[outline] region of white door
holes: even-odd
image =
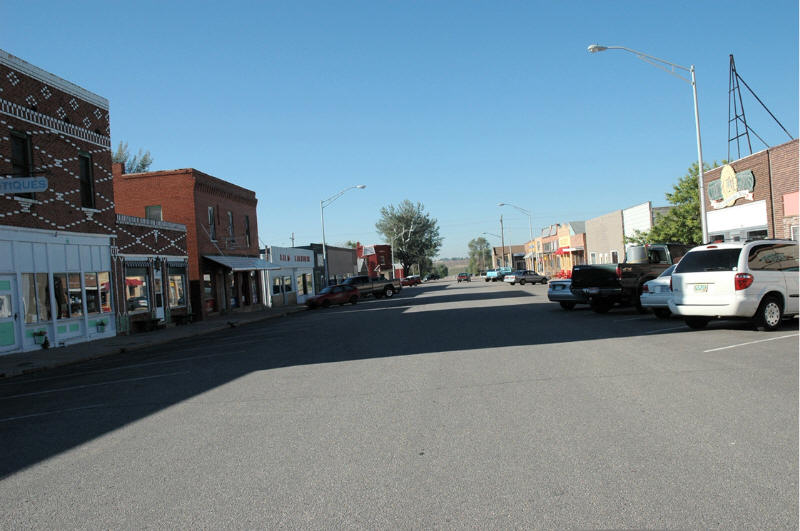
[[[17,303],[16,280],[15,276],[0,276],[0,354],[14,351],[20,348],[20,337],[18,331],[19,308],[16,307]]]

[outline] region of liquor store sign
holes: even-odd
[[[22,178],[12,178],[0,179],[0,194],[8,195],[12,195],[39,192],[45,192],[48,188],[48,179],[44,177],[24,177]]]

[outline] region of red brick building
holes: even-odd
[[[115,306],[111,291],[111,240],[115,232],[114,193],[112,182],[108,100],[12,55],[0,49],[0,354],[41,348],[41,344],[57,346],[115,334]]]
[[[357,268],[359,273],[368,275],[371,277],[385,276],[387,278],[393,278],[392,273],[392,250],[390,245],[370,245],[364,246],[357,242],[356,250],[357,262]]]
[[[114,164],[114,188],[118,213],[128,215],[182,224],[186,226],[186,248],[188,256],[188,273],[193,314],[196,319],[201,319],[211,314],[224,313],[236,310],[263,309],[265,301],[260,271],[269,267],[259,256],[257,216],[256,212],[257,200],[254,192],[191,168],[124,175],[122,166]]]
[[[785,238],[798,239],[798,218],[798,140],[794,140],[751,155],[714,169],[704,174],[704,185],[709,239],[731,241],[761,238]]]

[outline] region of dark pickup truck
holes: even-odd
[[[655,278],[668,267],[679,260],[694,245],[676,244],[648,244],[628,248],[626,262],[617,264],[603,264],[577,265],[573,267],[571,289],[572,293],[587,298],[592,309],[598,313],[607,313],[615,304],[635,305],[638,311],[644,312],[639,299],[644,283]]]
[[[359,297],[365,297],[372,294],[377,300],[385,295],[388,298],[401,291],[401,283],[399,279],[385,279],[381,277],[372,278],[366,275],[360,275],[345,279],[341,284],[353,286],[359,289]]]

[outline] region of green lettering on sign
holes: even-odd
[[[14,329],[14,322],[8,322],[6,323],[0,323],[0,346],[10,346],[16,344]]]
[[[67,327],[64,325],[59,325],[57,328],[57,332],[60,334],[66,333],[67,331]]]
[[[2,280],[4,281],[0,281],[0,291],[10,291],[11,289],[11,285],[10,281],[6,280]]]
[[[75,332],[79,331],[80,327],[80,325],[78,324],[70,324],[69,327],[70,332]]]

